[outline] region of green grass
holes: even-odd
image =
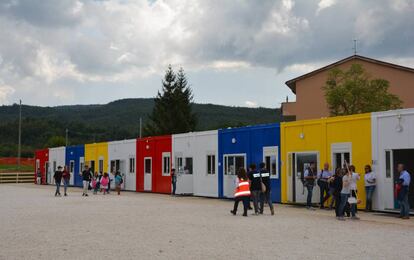
[[[14,172],[18,171],[18,166],[16,165],[0,165],[0,172]],[[20,171],[25,172],[32,172],[34,171],[34,167],[33,166],[29,166],[23,165],[20,167]]]

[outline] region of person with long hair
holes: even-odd
[[[235,198],[234,207],[232,211],[231,209],[231,214],[236,215],[239,202],[242,201],[244,209],[243,216],[247,217],[247,211],[248,209],[250,196],[251,196],[249,179],[248,179],[246,171],[244,168],[240,168],[237,173],[238,183],[234,193]]]

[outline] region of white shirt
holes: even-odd
[[[330,178],[332,175],[332,173],[328,170],[322,170],[322,171],[318,173],[318,179],[322,179],[326,180]]]
[[[368,172],[370,173],[366,173],[364,177],[365,181],[365,186],[375,186],[376,184],[376,176],[374,172]]]
[[[350,186],[349,186],[351,190],[357,190],[357,181],[360,180],[360,175],[357,173],[352,173],[352,177],[350,182]]]

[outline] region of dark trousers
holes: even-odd
[[[339,193],[334,195],[335,205],[335,211],[336,217],[339,217],[341,215],[340,212],[341,196],[341,194]]]
[[[250,197],[248,196],[243,196],[239,197],[236,197],[234,202],[234,206],[233,210],[235,214],[237,211],[238,205],[241,200],[243,202],[244,212],[243,210],[243,215],[247,215],[248,205],[249,207],[249,201]]]
[[[272,212],[273,208],[273,205],[271,199],[271,192],[270,190],[266,190],[266,192],[261,192],[260,203],[260,213],[263,213],[264,205],[265,200],[268,204]]]
[[[56,189],[55,196],[58,195],[60,195],[60,188],[61,184],[60,181],[56,181],[55,185],[56,183]]]
[[[64,184],[64,194],[67,194],[67,189],[69,184],[69,180],[65,179],[63,180]]]
[[[253,190],[252,192],[251,190],[252,196],[254,209],[255,213],[258,213],[259,211],[259,203],[261,195],[262,192],[259,190]]]
[[[308,194],[307,195],[307,207],[311,207],[312,205],[312,201],[313,189],[314,185],[312,184],[307,184],[306,186]]]
[[[328,183],[323,181],[319,181],[320,193],[320,205],[323,209],[325,201],[329,199],[330,195],[329,194],[329,188]]]
[[[176,182],[172,182],[172,194],[175,195],[176,189]]]

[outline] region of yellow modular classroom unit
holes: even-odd
[[[307,192],[302,183],[302,173],[308,166],[312,162],[316,162],[319,172],[325,162],[330,163],[330,171],[342,166],[345,160],[356,167],[356,172],[361,174],[361,178],[357,185],[359,198],[363,200],[359,207],[365,207],[364,170],[364,165],[372,163],[371,152],[371,114],[359,114],[359,115],[325,118],[320,119],[281,123],[282,179],[282,202],[287,203],[305,203]],[[313,190],[313,203],[319,202],[319,188],[317,185]]]
[[[103,172],[101,173],[107,172],[109,168],[108,159],[108,143],[106,142],[100,142],[102,143],[86,144],[85,147],[85,164],[89,166],[93,171],[94,172]]]

